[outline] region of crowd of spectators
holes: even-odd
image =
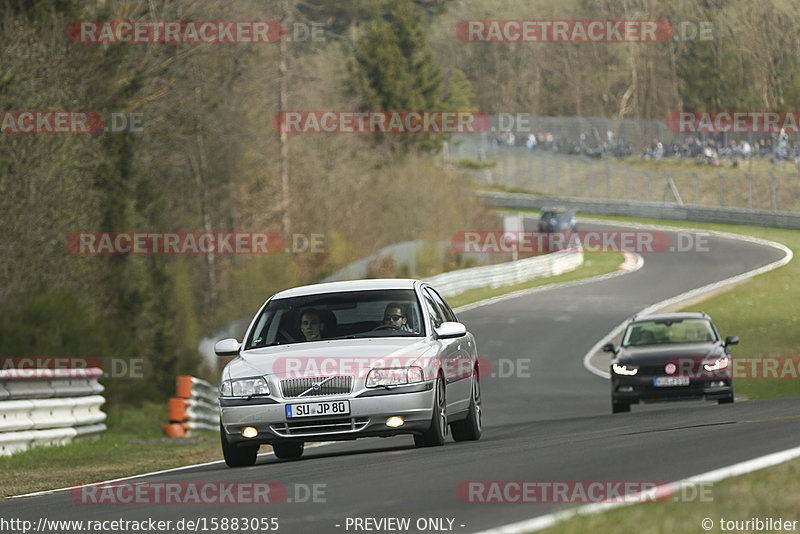
[[[710,165],[720,165],[724,162],[737,167],[739,162],[757,158],[767,158],[774,163],[788,161],[800,165],[800,146],[797,141],[791,142],[785,130],[773,135],[763,134],[753,135],[750,140],[741,138],[736,140],[722,134],[690,135],[666,142],[656,138],[649,145],[639,148],[608,130],[605,136],[601,136],[595,128],[590,132],[582,132],[575,138],[563,137],[551,132],[529,133],[514,133],[510,131],[499,131],[493,128],[490,132],[490,140],[494,146],[513,146],[533,150],[572,155],[582,155],[595,158],[610,157],[622,159],[634,157],[656,160],[667,158],[689,159]]]

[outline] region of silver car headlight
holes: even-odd
[[[632,376],[637,374],[639,369],[637,368],[629,368],[625,365],[620,365],[615,362],[612,366],[613,372],[616,374],[628,376]]]
[[[260,377],[254,378],[238,379],[223,381],[220,385],[220,395],[223,397],[250,397],[258,395],[269,395],[270,391],[269,387],[264,378]]]
[[[366,380],[366,387],[370,388],[402,385],[419,382],[423,381],[423,370],[419,367],[413,366],[408,368],[379,368],[371,369]]]

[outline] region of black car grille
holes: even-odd
[[[284,398],[303,397],[311,397],[344,394],[348,394],[352,391],[353,377],[345,375],[327,376],[290,379],[281,380],[281,390]]]
[[[677,376],[677,372],[672,375],[667,375],[665,368],[666,363],[663,363],[655,365],[647,365],[639,366],[639,371],[637,374],[640,376]]]

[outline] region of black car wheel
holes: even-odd
[[[439,375],[434,385],[434,407],[430,427],[421,435],[414,434],[414,439],[416,447],[423,447],[440,446],[444,444],[447,430],[445,388],[445,384],[443,376]]]
[[[272,445],[275,456],[280,459],[292,459],[299,458],[304,452],[304,442],[288,442],[286,443],[276,443]]]
[[[630,412],[630,404],[625,402],[619,402],[612,400],[612,413],[621,413]]]
[[[453,437],[455,441],[463,441],[476,440],[480,439],[482,432],[482,422],[481,397],[478,368],[475,367],[472,383],[472,393],[469,411],[466,419],[455,422],[450,425]]]
[[[220,432],[221,442],[225,463],[230,467],[238,467],[251,466],[255,464],[259,447],[258,445],[246,446],[237,447],[237,446],[228,442],[226,432],[220,424]]]

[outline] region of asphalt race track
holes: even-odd
[[[0,502],[0,517],[25,519],[37,524],[39,519],[112,520],[170,520],[206,518],[278,518],[279,533],[318,533],[390,531],[368,522],[355,529],[352,518],[411,518],[409,532],[473,532],[568,508],[570,504],[494,504],[461,502],[455,492],[464,481],[673,481],[798,445],[800,433],[799,398],[725,405],[697,402],[633,406],[631,413],[611,415],[608,381],[586,371],[581,360],[596,342],[627,317],[653,303],[706,284],[739,274],[780,259],[784,253],[771,247],[724,238],[708,237],[709,251],[645,254],[645,267],[633,273],[583,285],[546,290],[463,312],[459,317],[477,337],[480,356],[494,363],[504,376],[486,377],[482,382],[485,433],[479,442],[455,443],[450,439],[442,448],[414,449],[412,437],[358,440],[308,448],[301,460],[284,462],[266,454],[251,468],[230,469],[221,463],[141,478],[134,482],[278,482],[287,488],[287,500],[279,504],[77,504],[65,493]],[[417,519],[444,518],[443,524],[417,530]],[[318,502],[308,502],[306,489],[317,484]],[[738,334],[722,330],[722,336]],[[208,523],[205,532],[215,532]]]

